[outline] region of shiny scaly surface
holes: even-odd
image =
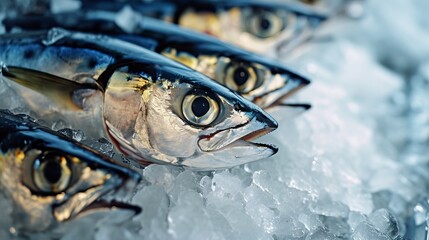
[[[161,18],[167,21],[171,21],[184,27],[189,28],[215,36],[225,41],[232,43],[249,50],[260,53],[265,53],[270,50],[274,49],[274,53],[290,51],[299,44],[311,37],[312,33],[326,20],[331,16],[330,12],[323,9],[319,10],[297,1],[255,0],[207,0],[203,1],[193,0],[188,0],[184,1],[159,1],[144,3],[137,1],[126,2],[114,1],[114,3],[107,4],[102,1],[83,1],[83,9],[104,9],[108,6],[109,10],[119,10],[127,4],[137,11],[145,15]]]
[[[175,60],[206,75],[255,103],[263,109],[279,106],[282,101],[310,83],[309,79],[298,72],[275,61],[252,53],[221,41],[213,37],[154,19],[142,16],[128,7],[118,12],[92,11],[73,12],[40,16],[23,16],[5,19],[4,23],[7,31],[48,29],[52,27],[62,27],[66,29],[107,34],[149,49]]]
[[[116,164],[110,159],[72,140],[66,138],[60,134],[36,124],[26,116],[14,115],[8,111],[0,110],[0,194],[12,200],[13,206],[12,216],[14,220],[14,228],[19,231],[33,232],[42,231],[54,227],[63,222],[93,213],[107,212],[113,208],[123,211],[128,211],[131,217],[140,212],[140,208],[120,201],[137,185],[141,178],[139,174]]]
[[[107,136],[120,152],[133,158],[139,163],[145,165],[147,161],[185,166],[201,170],[225,168],[269,157],[277,152],[277,148],[270,145],[253,143],[249,141],[270,132],[277,128],[275,120],[257,106],[202,74],[160,55],[130,43],[104,36],[65,31],[61,29],[54,29],[47,32],[36,32],[4,35],[0,37],[0,59],[7,65],[3,67],[3,74],[8,80],[10,88],[26,101],[26,107],[38,118],[55,121],[62,120],[75,128],[83,130],[97,136]]]

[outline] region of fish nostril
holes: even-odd
[[[278,124],[276,120],[269,115],[265,113],[266,114],[261,114],[263,113],[259,114],[258,114],[256,118],[259,121],[265,123],[268,128],[276,129],[278,128]]]
[[[298,83],[299,81],[301,86],[306,86],[310,84],[311,82],[308,78],[302,77],[300,78],[298,78]]]
[[[235,103],[234,106],[234,110],[237,111],[245,111],[245,106],[240,103]]]

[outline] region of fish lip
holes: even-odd
[[[105,211],[109,211],[113,209],[125,210],[129,210],[133,212],[133,216],[135,216],[142,212],[142,208],[136,205],[131,204],[126,202],[125,198],[129,196],[122,196],[122,200],[120,196],[115,196],[122,191],[124,195],[129,192],[129,188],[136,186],[139,183],[126,178],[121,184],[120,184],[107,191],[102,194],[95,200],[91,202],[85,206],[75,215],[70,217],[70,219],[77,218],[88,213],[91,214],[91,211],[98,211],[100,210]],[[130,182],[132,186],[126,186],[130,184]]]
[[[122,182],[102,194],[94,201],[85,206],[77,215],[78,216],[82,214],[82,213],[86,213],[92,210],[110,210],[114,208],[122,210],[130,210],[134,212],[133,216],[137,215],[142,211],[141,207],[126,202],[126,199],[131,199],[130,195],[134,192],[130,190],[134,189],[138,185],[141,179],[135,179],[135,177],[131,175],[127,176],[122,176]]]
[[[139,206],[135,205],[129,204],[126,199],[131,198],[130,195],[134,193],[132,190],[139,184],[140,180],[131,175],[124,175],[120,173],[118,177],[121,179],[121,182],[112,186],[105,186],[106,189],[103,189],[103,184],[93,186],[81,192],[78,192],[74,194],[85,193],[91,189],[96,189],[102,187],[98,190],[100,193],[94,200],[87,203],[82,208],[75,212],[73,208],[70,210],[71,214],[66,218],[58,219],[57,215],[64,211],[60,209],[69,202],[73,199],[71,198],[59,204],[54,206],[52,209],[53,214],[57,220],[57,221],[62,222],[72,220],[86,215],[87,214],[91,214],[92,211],[97,210],[108,211],[113,209],[126,210],[131,210],[133,213],[132,217],[133,217],[140,213],[142,210]]]
[[[265,127],[267,128],[263,128],[250,133],[240,138],[239,139],[239,140],[243,140],[249,142],[252,140],[256,139],[267,134],[276,129],[277,128],[271,127]]]
[[[275,130],[278,126],[276,122],[270,122],[272,121],[264,122],[258,122],[263,125],[249,132],[246,128],[253,122],[258,121],[256,116],[253,119],[243,124],[233,127],[217,131],[208,135],[201,136],[198,142],[198,145],[201,151],[206,152],[212,152],[221,151],[241,141],[243,141],[247,144],[255,147],[259,147],[271,149],[275,154],[278,150],[276,146],[267,144],[252,142],[250,141],[256,139],[269,133]],[[229,136],[227,134],[233,131],[242,131],[243,133],[236,136],[232,136],[232,139],[225,141],[220,141]],[[219,135],[221,140],[212,142],[211,140]]]
[[[96,199],[98,200],[94,201],[82,209],[75,217],[86,213],[91,211],[92,210],[110,210],[114,208],[122,210],[130,210],[134,212],[134,217],[142,212],[142,208],[136,205],[130,204],[125,202],[114,200],[109,201],[102,199]]]
[[[273,152],[272,153],[270,156],[272,156],[276,154],[279,150],[277,146],[271,144],[257,143],[252,142],[248,142],[248,143],[252,143],[250,144],[257,146],[255,147],[260,147],[264,148],[269,149]]]

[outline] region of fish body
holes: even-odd
[[[7,30],[12,31],[17,28],[23,30],[31,30],[48,29],[54,27],[59,27],[72,30],[105,34],[124,40],[154,51],[179,62],[200,72],[233,90],[264,109],[277,106],[286,98],[310,83],[309,79],[296,71],[274,61],[223,42],[213,37],[192,31],[155,19],[144,17],[129,8],[125,8],[118,13],[102,11],[86,11],[39,16],[32,16],[4,19],[4,23]],[[124,16],[128,16],[129,20],[124,22]]]
[[[108,158],[72,140],[68,139],[60,134],[37,124],[25,116],[14,115],[7,111],[1,109],[0,114],[0,194],[10,200],[13,205],[12,215],[14,227],[17,231],[32,232],[43,231],[54,227],[63,222],[83,216],[93,212],[108,211],[113,208],[129,211],[134,215],[142,211],[139,207],[122,203],[114,199],[120,195],[124,195],[135,187],[142,177],[138,173],[116,164]]]
[[[310,38],[314,31],[325,21],[332,15],[329,11],[319,10],[297,1],[257,0],[207,0],[203,1],[193,0],[185,1],[156,1],[152,2],[130,1],[126,2],[114,1],[109,8],[118,10],[125,5],[128,5],[140,13],[151,16],[157,16],[182,26],[215,36],[223,40],[257,53],[265,53],[273,49],[274,53],[291,51],[299,44]],[[108,4],[102,1],[83,1],[83,9],[105,9]],[[165,12],[161,14],[162,10],[162,3],[167,6]],[[154,11],[156,5],[159,7],[158,11]]]
[[[57,121],[62,114],[64,122],[73,123],[70,127],[106,135],[119,151],[145,165],[147,161],[185,166],[200,170],[224,168],[234,166],[268,157],[278,152],[274,146],[249,142],[249,140],[270,132],[277,128],[275,120],[257,106],[200,73],[188,68],[183,65],[136,45],[104,36],[65,31],[61,29],[54,29],[50,31],[2,35],[0,39],[0,59],[5,63],[2,72],[11,88],[27,101],[27,109],[45,119],[49,114]]]

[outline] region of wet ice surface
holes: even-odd
[[[312,103],[313,109],[295,117],[280,109],[272,113],[279,122],[279,130],[262,139],[267,142],[274,142],[280,149],[278,154],[269,159],[226,170],[213,172],[194,172],[180,168],[153,164],[142,170],[143,182],[132,201],[143,207],[143,212],[131,221],[121,222],[119,215],[95,216],[71,222],[49,233],[31,234],[32,239],[44,239],[48,236],[62,236],[61,239],[275,239],[301,239],[306,240],[339,239],[367,240],[374,239],[400,239],[404,236],[410,211],[417,214],[411,216],[417,224],[425,226],[428,204],[415,205],[416,201],[425,196],[428,183],[426,159],[413,160],[427,144],[426,116],[427,97],[424,90],[428,80],[414,81],[410,91],[417,91],[417,95],[404,92],[405,84],[424,57],[428,52],[420,42],[427,38],[429,34],[423,31],[424,19],[419,17],[416,3],[425,4],[423,0],[405,3],[399,0],[392,1],[386,6],[374,0],[368,3],[367,17],[359,22],[346,22],[334,26],[341,30],[329,41],[312,43],[293,58],[294,64],[312,76],[313,83],[292,100]],[[61,132],[122,161],[121,156],[114,153],[112,146],[105,140],[88,139],[82,132],[63,129]],[[11,218],[7,211],[0,219],[0,239],[13,233]],[[0,199],[0,209],[10,209],[11,203]],[[418,77],[427,74],[425,65],[421,62]],[[415,150],[404,154],[403,145]],[[380,47],[384,43],[390,47],[388,51]],[[283,61],[293,61],[284,55]],[[407,94],[412,104],[406,104]],[[61,129],[60,124],[54,128]]]

